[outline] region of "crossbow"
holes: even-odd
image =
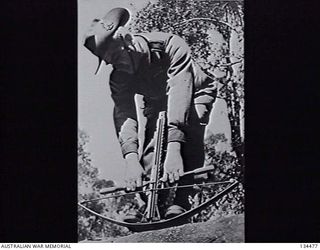
[[[165,152],[166,117],[165,111],[159,113],[159,117],[157,123],[157,128],[155,134],[155,146],[153,162],[150,178],[141,188],[142,190],[130,192],[118,193],[122,191],[126,191],[126,187],[114,187],[104,188],[100,190],[100,194],[105,195],[109,194],[108,196],[95,199],[81,201],[77,204],[82,208],[96,216],[102,219],[115,224],[126,227],[130,230],[137,232],[155,230],[180,225],[186,223],[188,219],[195,215],[227,194],[232,190],[238,186],[239,182],[234,180],[185,185],[180,186],[176,185],[172,186],[165,186],[163,181],[159,178],[163,173],[163,164]],[[220,184],[229,184],[225,188],[201,204],[175,217],[168,219],[162,219],[159,211],[158,202],[158,193],[164,190],[183,188],[197,187],[213,185],[218,185]],[[100,200],[114,198],[137,193],[143,193],[147,194],[147,204],[141,222],[133,223],[116,220],[100,214],[86,206],[88,203]],[[210,166],[200,168],[184,173],[181,178],[192,175],[194,176],[206,173],[214,170],[214,167]]]

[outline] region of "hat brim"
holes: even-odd
[[[84,45],[86,48],[90,50],[93,54],[97,56],[99,60],[98,62],[98,66],[95,72],[95,75],[98,74],[102,66],[104,60],[103,60],[106,49],[107,50],[109,42],[112,38],[113,35],[120,26],[125,26],[128,22],[130,18],[130,13],[127,9],[121,8],[115,8],[110,11],[101,19],[94,19],[88,32],[85,36]]]

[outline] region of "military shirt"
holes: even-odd
[[[135,70],[133,74],[128,74],[121,70],[121,65],[115,65],[110,77],[110,85],[112,97],[114,104],[114,121],[117,134],[119,140],[123,155],[133,152],[138,152],[138,125],[136,108],[134,98],[135,94],[139,94],[144,97],[145,105],[144,115],[148,118],[153,118],[160,111],[167,110],[168,142],[176,141],[184,143],[186,139],[184,129],[192,122],[189,117],[191,105],[203,104],[207,105],[212,103],[215,99],[217,91],[217,84],[214,79],[205,74],[192,59],[190,49],[184,40],[178,36],[171,34],[159,32],[154,32],[134,35],[133,49],[129,50],[131,62]]]

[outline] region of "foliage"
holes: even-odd
[[[102,197],[101,196],[98,191],[102,188],[114,186],[114,182],[101,179],[98,176],[98,169],[92,165],[89,152],[87,151],[86,146],[89,141],[89,136],[83,131],[79,129],[78,132],[78,201],[97,199]],[[102,219],[90,213],[79,207],[78,212],[78,241],[89,240],[97,240],[109,237],[121,236],[126,235],[129,233],[127,229],[105,221]],[[123,211],[128,210],[127,207],[134,208],[131,204],[134,198],[130,197],[119,197],[114,199],[100,200],[90,202],[86,204],[87,207],[98,213],[118,220],[122,210]]]
[[[86,192],[86,189],[90,189],[93,184],[97,179],[98,171],[98,169],[92,166],[90,157],[90,153],[86,152],[85,146],[89,141],[89,137],[84,131],[80,130],[78,130],[78,187],[82,192],[78,194],[80,195]]]
[[[215,219],[221,216],[232,214],[239,214],[244,212],[244,190],[242,182],[243,180],[243,170],[241,166],[238,162],[235,154],[227,151],[220,152],[216,150],[215,146],[221,141],[226,141],[224,134],[215,134],[206,139],[205,147],[206,151],[206,165],[211,165],[215,166],[215,170],[208,176],[207,182],[219,182],[227,180],[237,180],[241,183],[239,186],[231,191],[212,206],[209,207],[197,215],[193,217],[193,222],[205,221],[209,219]],[[197,206],[199,202],[203,202],[225,188],[221,184],[216,186],[212,186],[208,188],[203,188],[198,194],[193,197],[192,202],[194,206]]]

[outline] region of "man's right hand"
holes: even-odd
[[[138,187],[142,186],[142,178],[145,173],[144,169],[143,168],[139,162],[138,155],[137,153],[130,153],[125,156],[125,184],[128,191],[133,191]]]

